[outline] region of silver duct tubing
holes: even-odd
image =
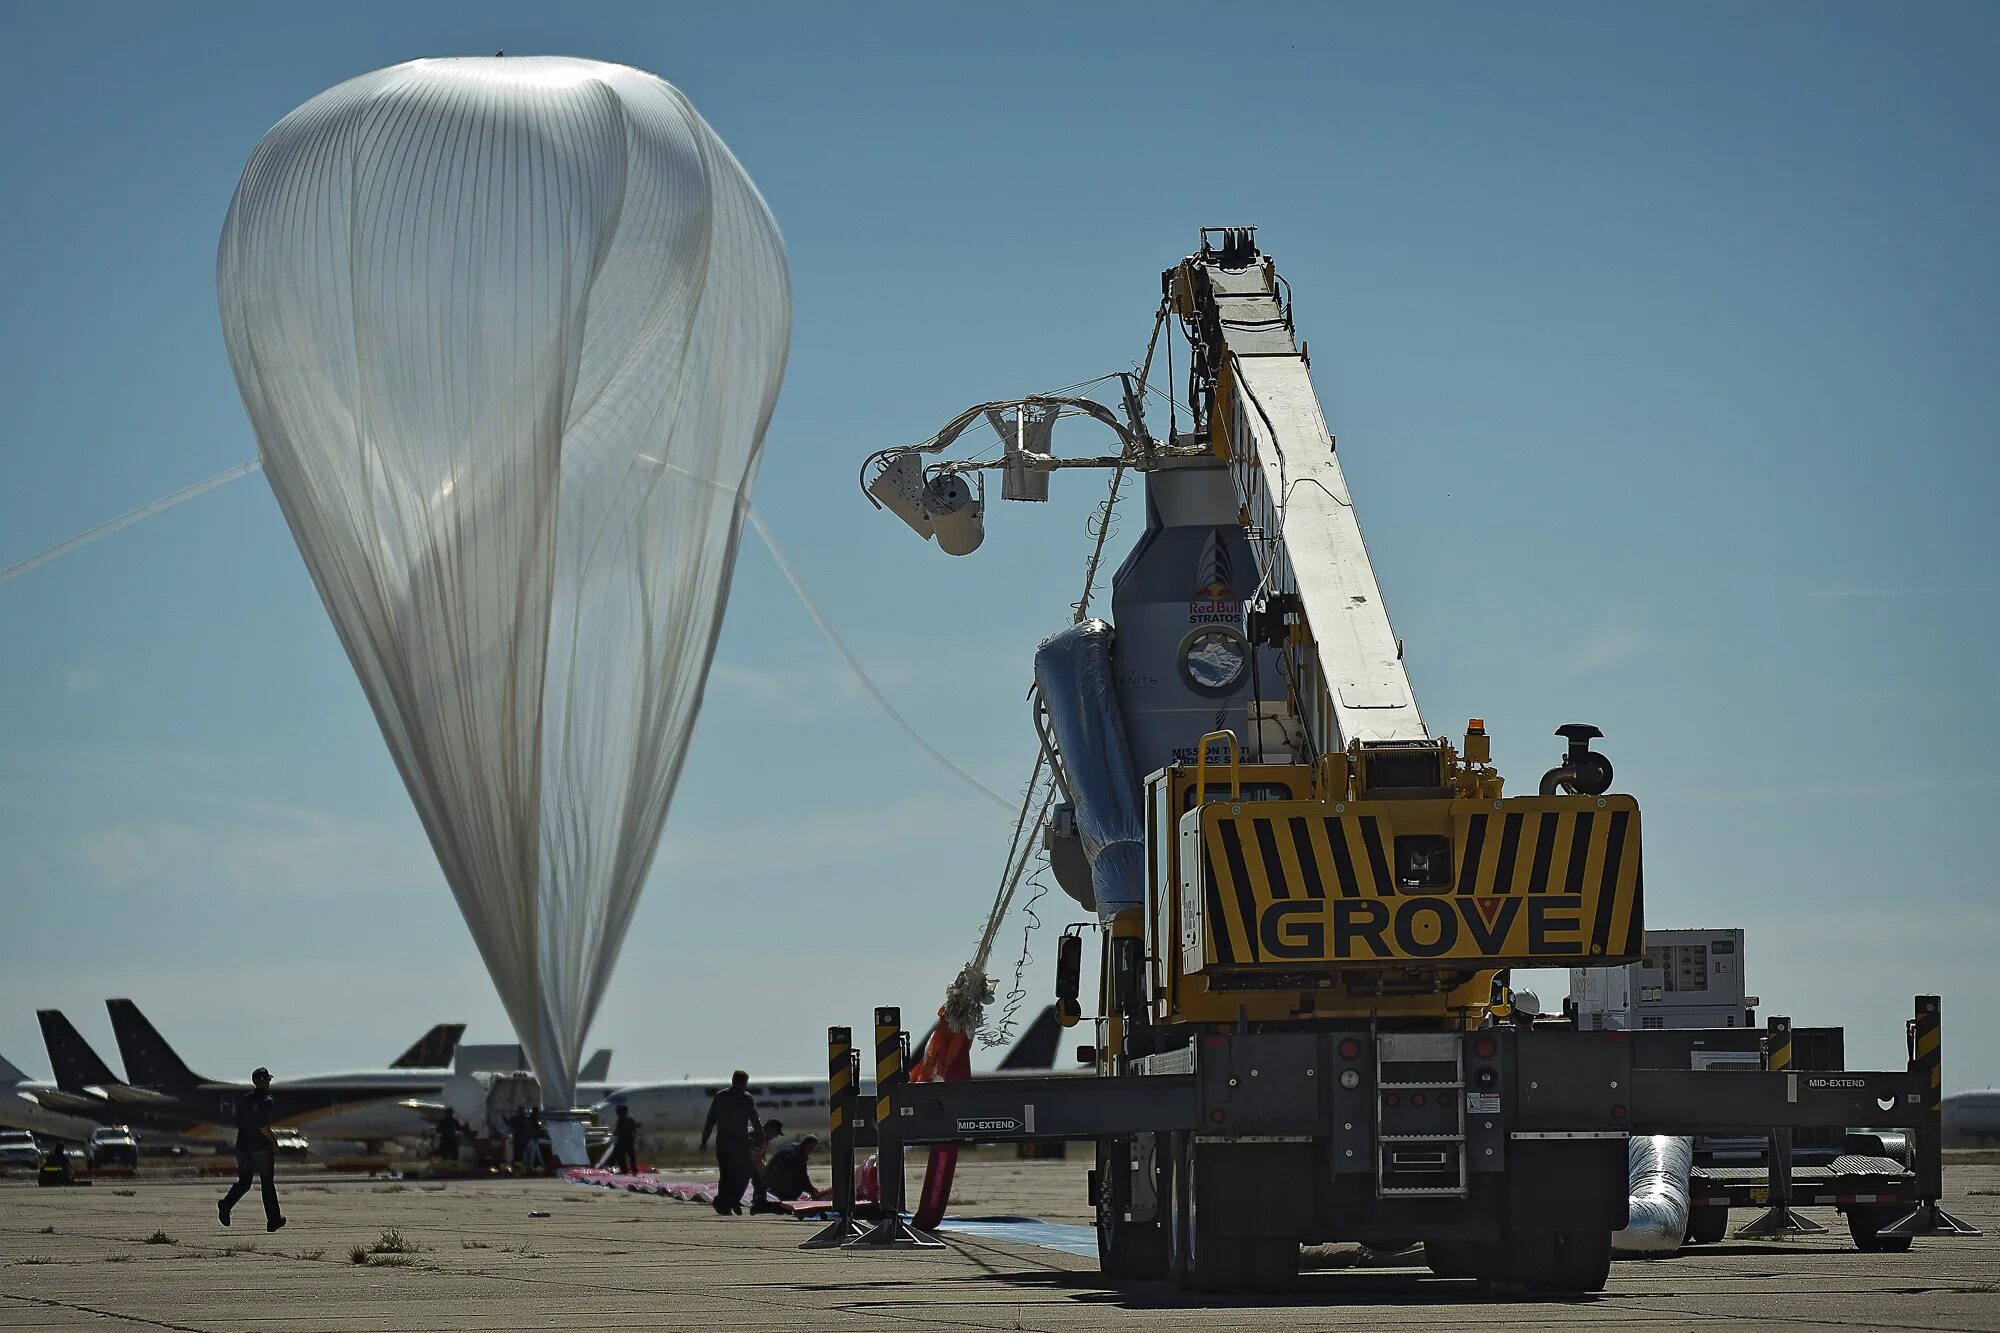
[[[1678,1251],[1685,1237],[1690,1201],[1689,1180],[1692,1164],[1692,1140],[1686,1137],[1633,1135],[1628,1141],[1629,1225],[1612,1235],[1615,1253],[1651,1257],[1666,1257]]]

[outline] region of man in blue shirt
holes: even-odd
[[[236,1104],[237,1131],[235,1153],[238,1174],[235,1184],[217,1205],[220,1222],[225,1227],[231,1226],[231,1209],[250,1190],[253,1176],[260,1178],[268,1231],[274,1232],[286,1225],[286,1219],[280,1214],[274,1180],[275,1135],[271,1127],[274,1114],[274,1101],[270,1094],[271,1076],[267,1068],[259,1067],[252,1074],[253,1091],[239,1095]]]
[[[794,1143],[781,1147],[770,1158],[763,1172],[763,1182],[774,1202],[787,1203],[803,1198],[822,1199],[826,1193],[812,1184],[809,1175],[810,1157],[819,1145],[818,1136],[809,1134]],[[782,1211],[773,1204],[769,1211]]]

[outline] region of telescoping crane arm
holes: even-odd
[[[1148,527],[1113,580],[1113,628],[1100,625],[1086,645],[1050,640],[1051,679],[1066,690],[1043,752],[1058,759],[1077,830],[1051,832],[1052,845],[1081,844],[1061,883],[1152,961],[1152,986],[1134,984],[1122,1011],[1159,1027],[1359,1012],[1449,1023],[1485,1018],[1493,972],[1512,967],[1621,962],[1643,952],[1639,811],[1632,796],[1613,793],[1610,763],[1590,746],[1596,727],[1565,725],[1569,754],[1529,795],[1507,796],[1483,721],[1469,720],[1460,744],[1432,734],[1421,715],[1292,318],[1289,288],[1248,228],[1204,228],[1198,251],[1165,270],[1160,319],[1176,319],[1191,349],[1186,400],[1194,426],[1155,442],[1137,412],[1154,346],[1126,391],[1124,430],[1098,405],[1047,395],[979,405],[927,443],[877,453],[862,471],[869,497],[954,554],[978,546],[983,495],[967,483],[990,468],[1004,471],[1004,498],[1042,499],[1041,475],[1062,465],[1131,467],[1147,475]],[[1116,458],[1054,458],[1044,427],[1062,414],[1089,414],[1120,436]],[[1002,459],[924,462],[982,414],[999,429]],[[1078,784],[1079,758],[1103,751],[1100,778]],[[1148,869],[1138,871],[1128,850],[1143,843]]]
[[[1213,453],[1231,466],[1258,566],[1261,637],[1276,643],[1311,756],[1341,752],[1354,742],[1369,745],[1429,742],[1335,448],[1311,381],[1307,358],[1295,341],[1288,288],[1255,244],[1255,228],[1203,229],[1201,250],[1162,276],[1169,304],[1182,322],[1193,349],[1189,395]]]

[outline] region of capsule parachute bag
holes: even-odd
[[[971,1078],[969,1059],[971,1036],[952,1026],[940,1008],[938,1029],[928,1045],[924,1058],[912,1074],[912,1082],[962,1081]],[[947,1210],[959,1153],[957,1145],[938,1145],[933,1147],[927,1161],[925,1177],[911,1225],[926,1232],[938,1226]]]

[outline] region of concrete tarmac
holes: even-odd
[[[1032,1330],[1159,1329],[1548,1328],[1684,1329],[1733,1322],[1781,1328],[2000,1329],[2000,1165],[1948,1166],[1948,1209],[1987,1231],[1978,1241],[1919,1240],[1908,1254],[1858,1255],[1832,1210],[1808,1211],[1830,1229],[1822,1239],[1693,1247],[1671,1261],[1618,1261],[1603,1295],[1565,1300],[1484,1298],[1470,1282],[1433,1279],[1423,1268],[1333,1267],[1307,1273],[1295,1295],[1186,1299],[1160,1283],[1115,1290],[1098,1279],[1092,1259],[983,1237],[958,1239],[946,1252],[881,1254],[797,1250],[812,1226],[774,1217],[717,1218],[707,1207],[546,1181],[434,1183],[301,1178],[280,1182],[289,1228],[266,1235],[254,1193],[224,1231],[213,1212],[220,1182],[146,1179],[58,1191],[0,1182],[0,1329],[133,1328],[210,1331],[615,1329],[705,1325],[754,1330]],[[1009,1213],[1087,1224],[1082,1162],[1021,1162],[992,1154],[961,1165],[957,1206],[966,1215]]]

